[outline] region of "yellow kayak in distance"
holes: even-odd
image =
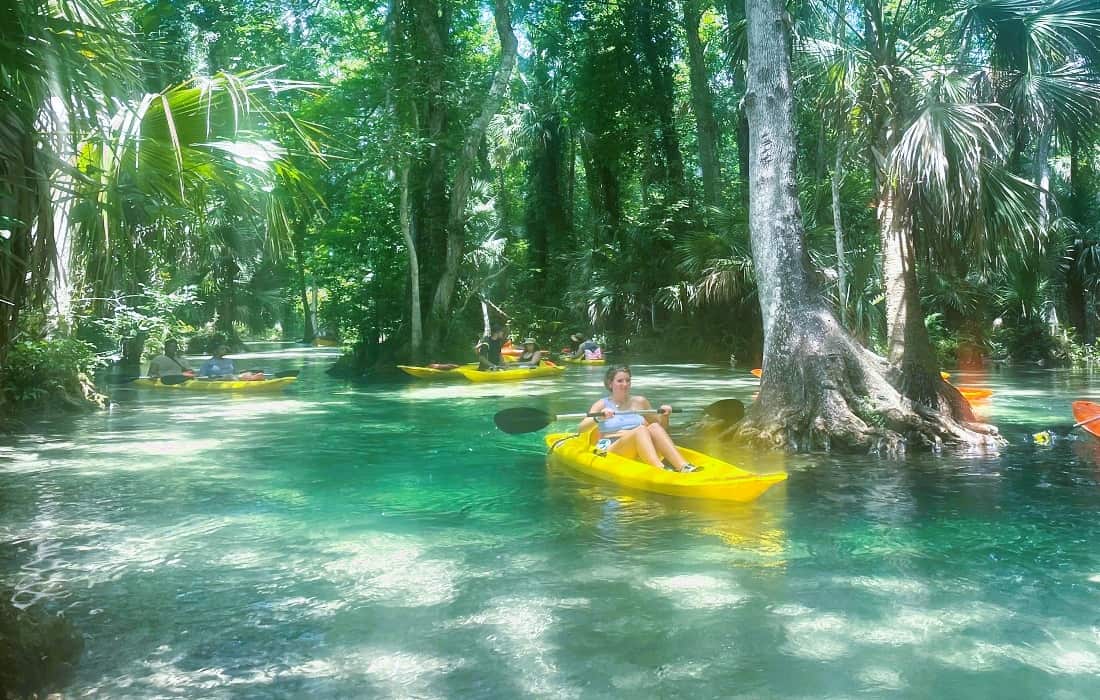
[[[541,364],[537,367],[524,367],[512,369],[483,371],[476,368],[459,367],[456,371],[469,381],[476,382],[495,382],[524,381],[530,379],[553,377],[561,376],[565,371],[564,367],[553,365]]]
[[[606,359],[603,358],[599,359],[578,359],[563,357],[561,361],[569,364],[586,365],[590,365],[594,366],[606,364]]]
[[[680,497],[744,503],[757,499],[772,486],[787,479],[787,473],[757,474],[741,469],[721,460],[693,450],[677,446],[682,455],[700,469],[696,472],[684,473],[658,469],[647,463],[612,453],[600,453],[590,441],[590,434],[557,433],[544,436],[549,449],[548,458],[589,476],[639,490]]]
[[[478,368],[477,362],[464,365],[457,365],[449,369],[441,369],[436,367],[424,366],[419,366],[397,365],[397,367],[405,373],[411,376],[419,379],[436,380],[450,380],[461,379],[462,376],[457,370],[461,368],[474,369]]]
[[[142,388],[205,392],[215,392],[256,393],[278,391],[284,389],[295,381],[298,377],[283,377],[260,381],[226,380],[213,380],[193,379],[176,384],[164,384],[158,380],[145,378],[134,380],[131,385]]]

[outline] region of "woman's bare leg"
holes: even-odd
[[[663,468],[662,462],[648,430],[643,427],[639,427],[630,431],[611,446],[608,451],[630,458],[639,457],[658,469]]]
[[[662,426],[657,423],[649,423],[646,427],[652,443],[658,453],[670,462],[675,467],[677,471],[682,471],[687,461],[679,452],[671,438]]]

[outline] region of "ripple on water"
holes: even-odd
[[[747,600],[748,596],[739,590],[733,582],[722,578],[700,574],[688,574],[684,575],[651,578],[644,583],[646,587],[656,591],[669,599],[675,606],[686,609],[713,609],[737,606]]]
[[[460,583],[467,575],[459,562],[425,556],[428,545],[423,539],[376,532],[327,548],[324,553],[327,562],[322,566],[329,578],[349,596],[359,601],[383,601],[392,606],[421,607],[443,604],[452,601],[455,597]]]
[[[558,648],[551,633],[557,625],[557,610],[562,608],[583,609],[590,606],[590,601],[583,598],[556,598],[511,596],[493,599],[484,611],[456,619],[446,626],[454,628],[490,628],[494,632],[478,635],[479,642],[488,646],[493,653],[508,658],[517,683],[527,695],[561,698],[582,696],[579,689],[571,684],[559,668],[554,656]]]

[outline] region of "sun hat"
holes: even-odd
[[[537,344],[536,340],[532,337],[529,337],[523,341],[523,344]]]

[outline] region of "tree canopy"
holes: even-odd
[[[146,345],[171,335],[305,339],[324,334],[354,344],[356,370],[370,372],[404,361],[465,360],[488,315],[508,314],[514,332],[556,349],[576,331],[603,336],[611,350],[632,355],[756,364],[763,358],[776,282],[753,234],[752,170],[774,154],[750,144],[749,64],[760,57],[745,31],[759,3],[643,0],[535,2],[283,0],[31,0],[0,8],[0,362],[22,341],[64,336],[138,362]],[[886,361],[899,399],[963,417],[952,400],[941,406],[940,366],[997,361],[1069,363],[1093,357],[1100,278],[1100,132],[1100,7],[1090,0],[802,0],[776,11],[787,40],[792,144],[788,176],[808,295],[853,339]]]

